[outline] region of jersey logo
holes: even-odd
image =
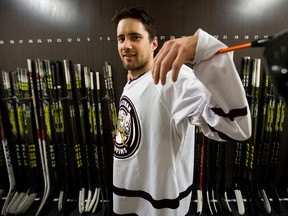
[[[114,156],[117,158],[121,159],[125,159],[130,157],[135,154],[135,153],[139,147],[139,145],[141,138],[141,133],[139,119],[138,115],[135,108],[133,104],[129,98],[125,96],[122,96],[120,102],[118,117],[118,121],[116,135],[116,140],[114,148]]]

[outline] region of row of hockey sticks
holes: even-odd
[[[282,100],[273,94],[271,85],[267,76],[264,79],[265,86],[260,90],[261,78],[260,59],[251,60],[248,58],[243,58],[244,60],[249,59],[250,62],[243,65],[243,72],[242,78],[249,102],[251,111],[253,128],[252,137],[247,142],[225,143],[218,143],[203,137],[203,136],[196,127],[195,150],[195,176],[194,180],[197,192],[197,214],[200,215],[205,205],[211,215],[233,215],[232,208],[230,207],[226,185],[227,183],[226,174],[228,153],[227,152],[228,145],[235,145],[235,153],[233,172],[233,189],[238,211],[237,214],[242,215],[246,214],[251,215],[256,215],[260,213],[265,216],[273,211],[281,212],[281,204],[275,184],[275,179],[279,149],[280,137],[283,128],[285,112],[285,106]],[[232,196],[230,194],[230,201]],[[244,70],[245,66],[247,71]]]
[[[35,134],[31,133],[35,128],[32,112],[33,108],[30,102],[29,81],[27,74],[23,77],[23,70],[11,73],[5,72],[0,73],[1,115],[1,127],[1,140],[4,152],[9,182],[9,187],[6,198],[0,214],[4,215],[17,213],[20,214],[26,211],[32,204],[40,187],[41,178],[38,160],[39,156],[37,150],[35,142]],[[21,85],[16,82],[21,79]]]
[[[279,101],[279,107],[281,107],[282,111],[278,113],[279,121],[281,115],[281,128],[283,128],[284,118],[284,103],[273,94],[271,85],[267,76],[261,78],[261,59],[250,59],[250,57],[244,57],[243,62],[242,79],[243,83],[249,103],[252,120],[252,137],[246,142],[241,142],[237,143],[234,171],[234,184],[237,189],[235,193],[239,197],[236,204],[239,204],[242,196],[246,198],[246,210],[249,215],[263,214],[262,215],[270,214],[273,209],[279,213],[281,210],[281,206],[276,188],[274,184],[275,179],[275,174],[271,173],[277,169],[278,151],[280,140],[278,138],[278,145],[270,145],[273,141],[268,137],[280,132],[278,128],[280,121],[276,123],[272,121],[276,118],[274,110],[276,108],[272,106],[268,106],[268,101],[272,102],[274,100]],[[240,203],[242,204],[238,206],[239,214],[243,215],[245,212],[243,202]],[[265,178],[264,172],[271,172],[270,176]],[[268,152],[276,152],[273,156]],[[273,208],[272,208],[270,200],[273,200]],[[274,167],[268,166],[268,164],[274,164]],[[272,189],[269,185],[274,185]]]
[[[30,174],[30,179],[36,180],[43,176],[44,182],[44,193],[37,187],[29,188],[29,194],[33,194],[29,200],[31,205],[38,192],[42,194],[41,203],[38,210],[37,215],[58,195],[58,210],[62,210],[68,198],[75,198],[75,182],[79,182],[79,212],[95,211],[101,195],[104,200],[103,195],[100,191],[100,186],[106,188],[103,176],[105,176],[104,170],[103,133],[99,73],[94,73],[88,68],[83,68],[79,65],[73,66],[70,61],[58,62],[43,61],[39,60],[35,61],[28,60],[28,73],[25,69],[14,72],[21,78],[18,85],[13,85],[6,80],[14,73],[2,72],[1,77],[4,73],[6,78],[0,79],[10,88],[14,86],[24,86],[28,93],[23,100],[16,95],[1,94],[1,116],[10,114],[9,118],[4,118],[5,125],[17,126],[22,128],[21,123],[32,123],[31,130],[23,130],[31,136],[30,141],[35,146],[28,148],[29,152],[24,149],[27,141],[23,138],[22,153],[15,152],[15,156],[6,158],[6,165],[9,158],[13,166],[7,165],[10,189],[2,210],[2,214],[13,213],[13,214],[22,213],[28,209],[28,203],[18,195],[22,191],[26,192],[23,183],[27,178],[20,177],[22,169],[24,174]],[[21,149],[15,146],[20,142],[18,134],[10,136],[12,132],[20,134],[20,130],[7,128],[1,135],[5,155]],[[23,106],[31,120],[25,118],[21,121],[15,121],[23,112],[19,109]],[[25,164],[27,170],[33,170],[26,172],[19,166]],[[25,203],[25,208],[20,209],[19,203]],[[20,106],[17,112],[11,106]],[[33,163],[37,165],[38,170],[32,167]],[[76,179],[71,186],[71,177]],[[43,182],[42,179],[33,182],[34,186],[36,182]],[[32,183],[28,181],[26,185],[31,187]],[[78,173],[73,173],[73,165]],[[105,199],[109,199],[106,190]],[[9,206],[12,200],[15,205]],[[26,158],[26,163],[21,162]],[[40,170],[38,164],[42,165]],[[19,92],[24,92],[21,88]],[[30,157],[25,157],[25,153]],[[23,153],[24,157],[20,158]]]
[[[66,127],[74,134],[71,134],[66,138],[68,146],[73,148],[69,151],[75,154],[75,161],[79,185],[78,202],[79,213],[92,211],[95,212],[101,195],[103,200],[108,198],[107,194],[104,196],[100,190],[100,182],[102,187],[106,192],[105,168],[103,146],[104,139],[103,128],[100,85],[100,79],[99,72],[94,73],[87,67],[82,68],[82,66],[78,64],[73,66],[71,61],[64,60],[64,86],[65,86],[63,98],[63,110],[69,110],[66,113]],[[60,191],[59,203],[63,202],[63,197],[65,197],[65,190]],[[60,205],[58,209],[62,209]]]
[[[222,143],[216,142],[204,137],[199,127],[196,127],[195,148],[195,163],[194,186],[193,199],[197,200],[197,204],[196,209],[197,215],[201,215],[204,209],[211,215],[232,215],[232,211],[229,203],[226,186],[226,177],[225,175],[227,163],[227,148],[226,143]]]
[[[261,59],[251,59],[248,57],[243,58],[244,64],[244,71],[242,80],[246,79],[246,85],[243,81],[246,91],[247,97],[249,101],[252,118],[252,137],[246,142],[241,144],[243,148],[245,157],[244,179],[242,180],[243,190],[245,193],[248,205],[248,211],[250,215],[261,214],[269,214],[273,211],[280,213],[282,208],[277,189],[275,185],[275,180],[280,142],[280,136],[283,129],[285,110],[285,106],[282,100],[279,99],[277,95],[274,94],[273,89],[267,75],[261,78]]]

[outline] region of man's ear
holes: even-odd
[[[158,46],[158,38],[155,36],[152,41],[152,48],[154,52],[157,48]]]

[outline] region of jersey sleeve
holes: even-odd
[[[192,123],[200,125],[205,135],[213,139],[220,140],[247,140],[251,135],[251,119],[250,112],[244,89],[241,82],[240,78],[233,61],[233,53],[216,54],[219,49],[226,47],[225,45],[212,36],[200,29],[195,33],[199,35],[194,62],[194,73],[197,78],[205,87],[208,91],[204,91],[205,97],[205,103],[204,103],[201,117],[196,115],[191,117],[190,119]]]
[[[251,119],[250,112],[244,89],[240,78],[233,61],[233,57],[232,53],[215,54],[217,51],[226,46],[212,36],[202,30],[199,30],[195,33],[199,35],[196,51],[193,70],[187,66],[183,65],[179,74],[177,82],[173,83],[169,82],[170,79],[167,78],[168,83],[164,86],[158,88],[160,97],[175,123],[177,129],[180,133],[187,119],[189,123],[200,126],[205,136],[218,141],[240,141],[247,140],[251,135]]]

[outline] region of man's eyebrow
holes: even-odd
[[[127,34],[130,36],[142,36],[142,34],[136,32],[132,32],[132,33]],[[120,38],[118,37],[123,37],[124,35],[125,34],[121,34],[116,37]]]

